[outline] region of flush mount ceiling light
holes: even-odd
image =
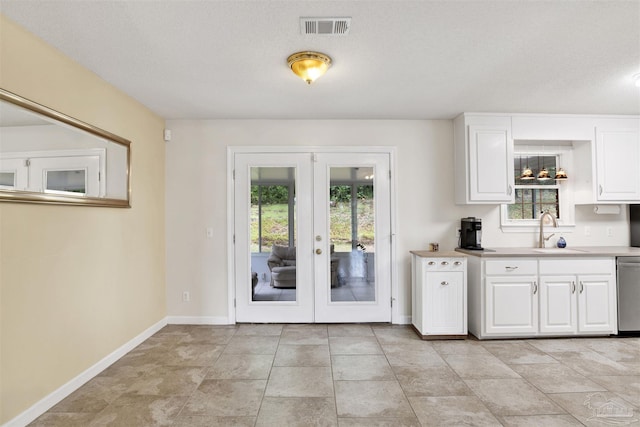
[[[310,51],[305,51],[291,54],[286,61],[293,72],[309,84],[310,84],[325,73],[330,66],[332,61],[330,57],[322,53]]]

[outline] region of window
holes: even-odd
[[[251,253],[270,253],[274,244],[284,246],[295,247],[295,226],[296,220],[295,215],[295,168],[283,167],[251,167],[251,175]]]
[[[501,224],[504,231],[530,231],[538,227],[540,215],[544,212],[549,212],[558,218],[558,223],[562,226],[572,226],[574,222],[574,211],[573,196],[570,189],[572,181],[556,181],[554,178],[558,169],[570,169],[571,153],[570,146],[556,142],[549,142],[545,145],[527,146],[516,144],[514,150],[514,175],[515,203],[501,206]],[[539,179],[539,173],[545,169],[549,175],[547,179]],[[526,172],[531,172],[527,180]]]
[[[560,219],[559,194],[559,185],[554,179],[556,172],[557,157],[554,155],[537,156],[523,154],[514,156],[515,175],[515,203],[508,206],[508,220],[536,219],[539,218],[540,214],[547,211]],[[537,178],[539,172],[544,169],[548,170],[548,178],[541,180]],[[525,178],[521,178],[525,169],[531,170],[532,175],[529,179]]]

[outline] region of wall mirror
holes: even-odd
[[[0,88],[0,202],[23,202],[110,207],[130,207],[130,141],[19,96]]]

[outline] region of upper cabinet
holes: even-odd
[[[572,182],[576,204],[616,203],[621,204],[640,203],[640,116],[555,115],[551,114],[491,114],[465,113],[454,119],[455,199],[457,204],[493,204],[514,203],[514,186],[513,153],[514,141],[569,141],[573,151],[573,169],[567,171]]]
[[[456,204],[490,204],[513,203],[514,199],[513,182],[513,140],[511,134],[511,118],[507,116],[464,114],[454,120],[455,168],[455,188]]]
[[[597,192],[596,197],[597,201],[640,201],[640,141],[639,120],[599,120],[595,127],[596,188]]]
[[[591,123],[592,140],[585,143],[575,144],[575,202],[579,204],[612,203],[640,203],[640,170],[638,166],[640,162],[640,117],[612,117],[610,118],[594,118]]]

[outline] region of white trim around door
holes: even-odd
[[[384,240],[388,242],[389,247],[387,260],[388,264],[388,273],[384,281],[388,287],[383,294],[387,295],[384,299],[391,305],[389,318],[382,320],[394,323],[405,323],[404,316],[400,316],[399,312],[396,259],[396,243],[395,234],[396,226],[395,179],[396,151],[395,147],[367,147],[262,147],[250,146],[246,147],[227,147],[227,218],[228,288],[228,298],[229,322],[234,323],[239,320],[236,312],[237,297],[247,298],[236,293],[238,277],[243,278],[246,272],[239,276],[237,271],[236,246],[234,241],[237,237],[235,212],[236,204],[235,196],[237,175],[234,178],[234,170],[237,154],[257,155],[264,154],[266,158],[271,158],[275,155],[280,155],[284,160],[289,155],[296,157],[306,153],[311,159],[316,155],[323,155],[334,154],[343,155],[386,154],[388,159],[388,169],[389,179],[387,189],[389,197],[388,202],[388,210],[385,214],[389,222]],[[242,263],[242,271],[246,270],[246,266]],[[345,319],[336,319],[335,321],[345,322]],[[250,321],[261,321],[254,319]]]

